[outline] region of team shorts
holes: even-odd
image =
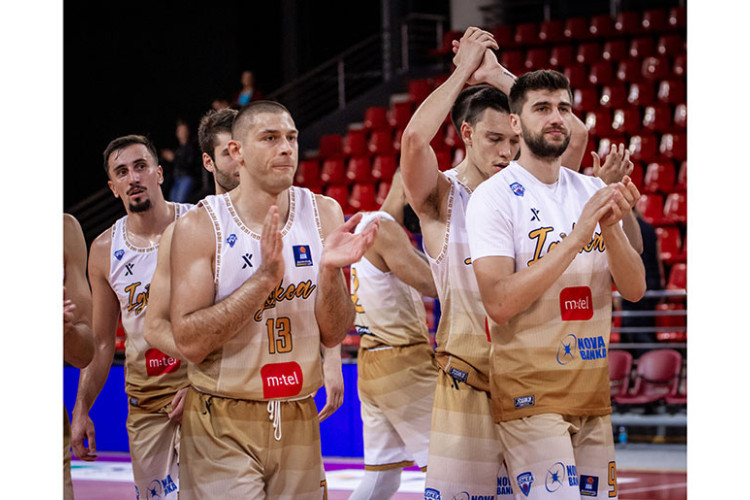
[[[187,394],[183,419],[181,461],[180,467],[181,483],[180,500],[231,499],[280,499],[319,500],[328,497],[321,452],[318,416],[314,398],[278,402],[238,400],[214,396],[200,392],[190,387]]]
[[[440,369],[436,389],[432,417],[425,495],[426,499],[474,498],[481,499],[512,499],[512,490],[503,460],[504,456],[493,414],[489,394],[453,378]]]
[[[364,455],[365,470],[383,470],[410,466],[415,463],[424,470],[427,464],[430,427],[432,410],[438,371],[431,347],[424,343],[409,346],[360,349],[358,355],[358,387],[363,425]]]
[[[505,459],[517,499],[547,499],[552,492],[555,499],[576,499],[591,497],[610,499],[617,498],[616,468],[610,416],[587,417],[569,416],[554,414],[539,414],[499,423],[500,438],[505,452]]]
[[[180,424],[168,418],[168,413],[172,411],[171,401],[155,411],[150,411],[130,405],[126,422],[137,499],[159,498],[164,499],[177,499],[179,484],[179,474],[178,469],[180,438]]]

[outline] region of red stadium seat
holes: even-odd
[[[435,150],[436,157],[438,162],[438,167],[440,171],[445,171],[450,169],[453,167],[452,162],[452,153],[450,149],[446,149],[440,150]]]
[[[682,250],[682,239],[679,228],[672,226],[656,227],[655,229],[659,243],[659,256],[665,264],[671,265],[677,262],[685,262],[686,258]]]
[[[514,40],[516,45],[525,47],[538,45],[542,42],[539,38],[539,24],[535,22],[525,22],[517,25],[514,35]]]
[[[660,154],[680,162],[687,159],[687,136],[685,132],[679,133],[666,133],[662,135],[659,147]]]
[[[608,354],[609,360],[609,376],[611,397],[626,395],[630,386],[631,373],[633,362],[633,357],[631,353],[625,350],[617,349],[611,349]]]
[[[664,225],[665,222],[663,213],[664,203],[662,195],[651,193],[643,193],[636,203],[636,207],[645,221],[654,226],[659,226]]]
[[[687,107],[686,103],[679,103],[675,107],[673,118],[673,125],[676,130],[681,131],[687,128]]]
[[[394,138],[393,142],[394,150],[398,152],[401,148],[401,139],[404,129],[399,128],[395,130],[394,134]]]
[[[647,106],[656,102],[656,97],[655,88],[653,82],[647,81],[640,82],[632,82],[629,87],[627,100],[631,104],[642,106]]]
[[[497,25],[492,28],[491,31],[494,37],[500,48],[506,48],[515,46],[515,25],[506,24],[508,25]]]
[[[342,137],[340,134],[333,133],[322,135],[319,141],[318,157],[323,159],[334,156],[339,156],[343,155]]]
[[[413,112],[412,107],[412,103],[409,101],[394,101],[391,106],[388,119],[392,128],[405,128],[411,118]]]
[[[684,103],[687,99],[686,88],[684,79],[664,79],[658,85],[657,98],[659,101],[675,105],[679,103]]]
[[[683,361],[683,357],[678,351],[671,349],[657,349],[646,352],[639,357],[636,363],[636,372],[632,390],[628,394],[618,396],[614,398],[615,403],[632,405],[633,404],[645,405],[661,401],[666,397],[677,395]]]
[[[611,135],[613,131],[612,128],[612,115],[611,110],[604,108],[596,108],[596,107],[586,113],[584,123],[590,134],[594,136],[598,136]]]
[[[641,71],[644,78],[650,81],[656,81],[664,79],[670,76],[671,67],[668,58],[665,56],[650,56],[643,59]]]
[[[653,135],[644,133],[645,134],[631,135],[628,145],[632,160],[636,160],[645,162],[649,162],[655,159],[659,152],[659,146],[657,137]]]
[[[566,39],[570,41],[578,41],[590,39],[592,35],[589,28],[589,18],[582,16],[577,17],[567,18],[564,25],[563,34]]]
[[[526,57],[525,52],[526,51],[513,49],[514,50],[504,50],[501,55],[500,60],[501,64],[513,73],[516,74],[522,74],[524,71]]]
[[[565,39],[563,31],[564,27],[563,21],[560,19],[552,19],[548,20],[545,20],[540,23],[539,28],[538,37],[541,43],[548,44],[557,44],[564,41]]]
[[[568,44],[569,45],[556,45],[550,49],[550,64],[555,67],[559,68],[563,68],[572,64],[575,58],[575,54],[573,46]]]
[[[639,34],[642,32],[641,22],[642,16],[638,11],[624,11],[626,12],[621,12],[616,15],[614,27],[616,32],[620,35],[627,36],[631,36]]]
[[[587,68],[583,65],[573,64],[564,68],[563,73],[570,83],[571,88],[593,87],[589,81]]]
[[[322,182],[329,185],[343,185],[347,184],[346,169],[343,157],[328,157],[323,162],[320,175]]]
[[[640,193],[642,191],[644,179],[644,169],[641,162],[636,160],[637,161],[633,161],[633,170],[630,175],[632,181],[638,189]]]
[[[675,57],[672,66],[672,71],[675,77],[686,77],[687,73],[687,54],[680,54]]]
[[[672,162],[663,161],[648,163],[644,177],[643,192],[654,193],[667,194],[673,191],[676,176],[674,166]]]
[[[649,36],[637,36],[630,41],[628,53],[631,58],[638,59],[643,59],[657,54],[653,37]]]
[[[368,151],[373,154],[389,154],[395,152],[393,144],[393,135],[391,129],[386,129],[372,130],[368,139]]]
[[[343,139],[343,153],[349,156],[365,154],[367,151],[367,132],[362,128],[350,128],[344,136]]]
[[[680,192],[673,192],[666,195],[664,202],[663,216],[665,220],[670,223],[678,223],[684,225],[687,221],[687,197],[686,193]]]
[[[678,171],[676,180],[675,191],[680,192],[687,192],[687,161],[683,161],[680,166]]]
[[[452,40],[459,40],[463,34],[463,32],[458,30],[449,30],[444,33],[440,46],[434,49],[428,51],[428,55],[432,57],[437,57],[437,58],[449,56],[452,57]]]
[[[344,185],[329,185],[324,188],[324,192],[325,196],[331,197],[338,202],[342,209],[345,215],[353,213],[353,211],[349,204],[349,191],[348,186]]]
[[[614,110],[612,124],[612,130],[617,133],[627,135],[636,134],[640,130],[641,124],[641,120],[640,107],[631,105],[627,107]]]
[[[383,180],[383,181],[379,182],[377,188],[375,199],[375,201],[378,206],[382,206],[382,205],[386,198],[390,190],[391,182]]]
[[[657,54],[673,57],[678,54],[686,52],[686,40],[681,34],[665,34],[659,37],[657,41]]]
[[[599,100],[599,104],[606,107],[613,108],[613,109],[626,107],[629,103],[627,101],[627,89],[624,83],[619,81],[615,81],[602,87],[601,94]]]
[[[604,42],[601,54],[601,58],[611,62],[616,63],[624,59],[628,56],[628,48],[626,40],[617,38],[619,39],[610,39]]]
[[[374,183],[368,182],[355,182],[352,186],[352,190],[349,199],[349,204],[354,211],[370,211],[379,209],[375,198],[376,192]]]
[[[452,124],[446,125],[444,138],[445,144],[452,148],[458,146],[463,146],[463,142],[459,135],[459,133],[456,129]]]
[[[551,67],[549,49],[545,47],[534,47],[528,49],[526,53],[526,58],[524,64],[526,70],[531,71],[538,69],[547,69]]]
[[[687,290],[687,263],[683,262],[679,263],[676,263],[670,267],[666,285],[667,290]]]
[[[580,64],[591,64],[597,61],[599,61],[601,53],[601,47],[599,43],[594,41],[589,42],[580,43],[576,52],[576,62]]]
[[[304,159],[299,161],[298,167],[295,176],[295,185],[311,188],[312,187],[318,187],[322,185],[322,181],[320,175],[320,166],[317,159]]]
[[[664,400],[667,405],[672,405],[681,406],[687,404],[687,381],[686,374],[684,374],[681,381],[681,388],[679,388],[676,395],[671,395],[665,396]],[[686,332],[685,334],[685,341],[686,339]]]
[[[426,78],[421,79],[413,79],[408,82],[408,92],[409,100],[413,106],[419,105],[433,90],[433,85],[431,80]]]
[[[668,11],[663,8],[656,8],[652,9],[644,10],[641,22],[642,29],[646,32],[662,32],[669,28],[668,21]]]
[[[390,182],[397,168],[396,155],[394,154],[389,154],[387,155],[376,155],[373,160],[372,169],[372,177],[377,180]]]
[[[644,112],[642,124],[645,129],[654,132],[666,132],[672,129],[672,118],[673,113],[671,108],[668,104],[662,103],[656,103],[652,105],[644,107]]]
[[[607,39],[617,35],[614,24],[614,19],[608,14],[598,14],[592,16],[589,25],[589,31],[592,36],[602,39]]]
[[[363,124],[364,128],[368,131],[375,130],[390,129],[390,124],[388,120],[388,108],[381,106],[371,106],[366,109]]]
[[[667,24],[673,29],[685,29],[687,21],[686,8],[683,4],[683,6],[677,6],[670,8],[667,18]]]
[[[591,64],[588,77],[590,83],[596,86],[600,86],[609,84],[615,81],[615,73],[613,69],[613,64],[607,61],[600,60]]]
[[[662,303],[655,306],[655,311],[658,313],[655,317],[655,325],[657,329],[662,329],[670,327],[687,327],[686,315],[682,314],[686,311],[684,304],[678,303]]]
[[[641,63],[635,59],[624,59],[617,62],[616,78],[628,84],[630,83],[639,82],[643,80]]]
[[[372,182],[376,179],[372,178],[371,169],[370,157],[366,155],[358,155],[348,158],[347,163],[346,176],[349,182]]]
[[[575,112],[586,112],[595,109],[598,103],[596,88],[590,87],[577,87],[573,89],[573,107]]]

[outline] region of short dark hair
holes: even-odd
[[[479,91],[490,86],[487,84],[479,84],[477,85],[469,86],[461,91],[455,101],[451,108],[450,115],[451,121],[459,136],[461,132],[460,129],[465,117],[468,100]]]
[[[474,127],[479,120],[483,112],[488,108],[493,109],[502,113],[510,114],[510,108],[508,98],[506,94],[494,86],[489,85],[475,92],[467,101],[465,115],[463,120]]]
[[[114,152],[135,144],[140,144],[145,146],[154,159],[154,160],[158,165],[159,159],[156,148],[151,140],[147,136],[135,134],[131,134],[112,139],[103,152],[103,168],[109,177],[109,170],[108,161],[110,157]]]
[[[285,113],[292,115],[287,108],[277,101],[265,100],[259,100],[251,102],[240,109],[234,120],[232,127],[232,138],[237,139],[244,138],[250,125],[257,114],[264,113],[276,113],[274,114]]]
[[[214,151],[216,144],[216,138],[218,134],[223,132],[231,135],[233,122],[238,113],[237,109],[225,108],[218,110],[210,110],[201,118],[198,129],[198,135],[199,145],[202,153],[207,153],[215,162]]]
[[[511,109],[514,114],[520,114],[524,105],[528,91],[535,90],[549,90],[551,91],[563,89],[567,91],[572,102],[573,96],[568,79],[561,73],[554,70],[544,69],[526,73],[518,77],[511,89],[510,94],[510,103]]]

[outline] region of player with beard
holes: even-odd
[[[506,93],[516,78],[499,65],[492,51],[498,48],[492,34],[470,26],[457,45],[454,72],[416,110],[402,136],[401,170],[408,201],[419,217],[425,250],[438,292],[442,312],[436,336],[436,359],[440,367],[433,406],[425,498],[450,498],[463,492],[502,498],[512,498],[507,475],[504,471],[503,454],[494,422],[489,397],[490,344],[485,333],[485,314],[472,268],[466,233],[465,209],[475,189],[510,163],[519,151],[519,136],[510,126],[510,110]],[[441,172],[430,144],[452,110],[466,149],[465,159],[451,170]],[[579,119],[568,153],[571,164],[581,163],[587,139],[587,131]],[[462,90],[467,85],[488,84],[483,88]]]
[[[167,202],[162,193],[163,174],[155,148],[148,138],[138,135],[129,135],[112,140],[104,151],[104,167],[108,177],[108,185],[115,197],[122,200],[127,214],[95,239],[91,246],[89,258],[89,276],[92,294],[92,325],[95,347],[93,360],[80,374],[78,392],[71,425],[73,451],[81,460],[92,461],[97,459],[94,424],[88,414],[107,378],[114,355],[117,325],[120,316],[126,335],[125,370],[125,388],[129,404],[127,423],[130,451],[137,496],[159,495],[163,498],[177,498],[179,427],[181,411],[177,404],[187,385],[186,368],[180,361],[149,346],[144,339],[143,324],[161,235],[167,226],[189,210],[193,205]]]
[[[582,495],[617,498],[617,491],[607,357],[611,324],[612,284],[626,300],[637,301],[645,291],[645,272],[640,257],[627,238],[620,224],[640,195],[628,176],[607,186],[600,179],[562,168],[562,157],[568,145],[573,118],[572,94],[566,78],[557,71],[541,70],[519,76],[510,93],[512,129],[522,137],[520,158],[476,189],[467,207],[467,229],[474,271],[488,319],[493,352],[490,382],[493,410],[509,473],[518,498],[542,499],[555,492],[555,498],[580,499]]]

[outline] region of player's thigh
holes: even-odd
[[[582,419],[579,430],[573,437],[573,442],[577,468],[582,496],[597,496],[601,498],[617,498],[617,477],[614,442],[610,415],[596,417],[589,417]]]
[[[141,494],[148,492],[159,495],[163,498],[176,498],[179,480],[178,461],[179,463],[180,426],[177,422],[170,420],[165,410],[145,411],[135,408],[130,408],[126,422],[133,473],[136,486]]]

